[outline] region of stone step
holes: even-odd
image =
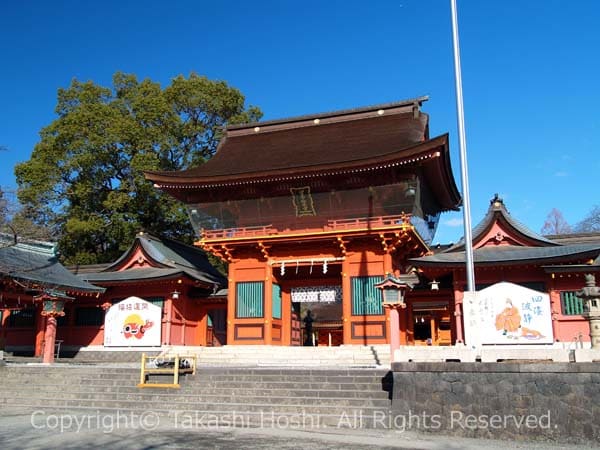
[[[49,366],[7,366],[0,369],[4,389],[0,391],[1,408],[23,408],[86,414],[122,414],[149,411],[153,414],[183,417],[187,414],[193,417],[207,415],[220,422],[242,415],[247,423],[262,426],[277,425],[280,420],[297,422],[309,418],[311,424],[316,421],[320,425],[352,427],[357,417],[362,417],[361,427],[369,427],[369,420],[373,423],[382,421],[389,416],[391,383],[389,371],[380,369],[359,369],[347,368],[332,370],[320,368],[215,368],[201,367],[196,375],[182,376],[180,389],[137,388],[139,369],[101,366],[84,368]],[[24,385],[34,385],[36,389],[23,389]],[[173,378],[161,377],[165,380]]]
[[[359,382],[351,379],[326,382],[318,382],[286,380],[273,381],[236,379],[228,380],[206,380],[196,381],[183,378],[179,383],[188,390],[203,391],[210,389],[217,389],[241,391],[246,389],[277,390],[294,390],[299,392],[328,390],[335,391],[380,391],[391,387],[391,383],[387,381]],[[139,379],[137,377],[124,380],[116,380],[104,379],[91,381],[83,379],[62,380],[62,383],[50,382],[53,380],[35,380],[36,389],[55,389],[59,387],[65,387],[91,389],[97,389],[101,391],[107,391],[117,389],[128,389],[137,385]],[[3,382],[4,387],[14,386],[19,387],[23,386],[22,380],[14,380],[8,379]],[[166,377],[161,381],[167,381],[171,377]],[[158,378],[150,381],[156,382]]]
[[[377,360],[371,355],[350,355],[346,356],[342,355],[337,356],[333,355],[319,354],[295,355],[285,354],[281,355],[264,353],[266,354],[254,353],[256,354],[230,354],[216,355],[212,354],[204,355],[196,355],[199,360],[210,360],[217,359],[221,360],[232,359],[253,359],[264,358],[267,360],[282,360],[287,359],[291,360],[298,359],[307,361],[313,359],[337,361],[343,361],[364,360],[373,361]],[[392,358],[377,358],[381,360],[389,360]]]
[[[357,390],[303,389],[299,386],[295,389],[283,389],[237,388],[227,387],[213,388],[184,386],[175,393],[161,389],[139,388],[133,385],[129,386],[95,386],[91,389],[84,385],[73,385],[67,394],[85,398],[92,393],[100,395],[119,396],[137,395],[147,397],[154,395],[168,400],[177,395],[192,397],[207,397],[212,396],[245,398],[250,396],[261,397],[290,397],[318,399],[326,398],[389,399],[389,392],[375,389]],[[38,385],[35,390],[19,391],[12,391],[8,390],[0,391],[0,398],[8,398],[15,395],[20,396],[26,395],[32,397],[45,397],[56,394],[56,385]],[[61,392],[61,396],[66,394]]]
[[[238,374],[242,373],[247,374],[274,375],[324,375],[328,376],[337,375],[372,375],[376,376],[381,375],[386,375],[390,371],[382,368],[311,368],[304,369],[274,368],[234,368],[230,367],[216,368],[207,368],[199,367],[197,373],[210,375],[211,374]]]
[[[189,410],[176,410],[162,409],[152,410],[150,416],[146,412],[140,413],[139,408],[131,409],[121,409],[116,412],[111,408],[70,406],[48,408],[44,409],[44,414],[65,412],[70,415],[76,415],[93,418],[111,416],[116,420],[127,421],[131,423],[139,423],[144,418],[150,417],[149,425],[151,426],[162,417],[172,423],[177,423],[180,429],[190,428],[231,427],[235,426],[246,428],[254,427],[293,430],[355,429],[375,428],[380,429],[391,429],[390,421],[393,417],[388,409],[366,411],[362,409],[345,409],[329,414],[316,414],[301,410],[292,412],[272,411],[228,411],[193,409]],[[27,405],[12,405],[16,408],[31,408]]]
[[[217,360],[221,361],[230,360],[263,360],[267,361],[272,360],[288,360],[292,361],[297,360],[306,361],[310,361],[314,360],[340,362],[368,361],[376,363],[378,361],[390,361],[391,358],[375,358],[371,355],[325,355],[313,354],[301,355],[292,355],[286,354],[282,355],[272,354],[230,354],[216,355],[212,354],[208,355],[191,355],[197,357],[198,360],[203,361],[212,361]]]
[[[383,410],[388,407],[390,403],[378,402],[381,403],[353,405],[348,401],[329,402],[325,404],[311,404],[298,402],[282,404],[272,404],[266,398],[256,402],[203,403],[187,402],[170,402],[166,405],[164,401],[145,401],[141,403],[136,400],[75,399],[51,397],[43,398],[22,398],[14,397],[2,399],[2,405],[9,407],[31,407],[52,409],[58,407],[66,408],[79,407],[106,409],[117,411],[124,410],[151,411],[163,410],[172,411],[201,409],[207,411],[254,412],[294,413],[299,412],[304,412],[312,414],[336,414],[341,410],[362,411],[366,413]]]
[[[263,350],[262,351],[246,352],[225,352],[221,353],[211,352],[185,352],[179,353],[183,356],[188,355],[194,355],[199,358],[233,358],[258,357],[256,356],[271,358],[298,358],[307,359],[311,358],[330,359],[352,359],[356,358],[361,359],[375,359],[375,355],[368,353],[350,353],[307,352],[296,353],[290,352],[271,352]],[[175,353],[171,353],[165,356],[175,356]],[[385,357],[385,355],[377,355],[380,357]]]
[[[70,367],[46,366],[8,365],[2,368],[4,374],[15,373],[19,375],[42,376],[54,376],[58,377],[73,374],[78,376],[99,377],[105,377],[115,375],[127,375],[139,373],[139,366],[130,368],[113,368],[102,366],[96,366],[91,368],[81,369]]]
[[[45,373],[30,373],[26,371],[22,372],[10,372],[8,373],[19,377],[21,381],[40,381],[41,379],[54,380],[62,380],[67,381],[72,377],[76,377],[80,379],[84,379],[89,382],[111,380],[128,380],[140,376],[140,370],[138,369],[134,371],[123,373],[69,373],[71,374],[51,372]]]
[[[220,381],[225,382],[238,380],[257,381],[269,382],[270,381],[282,381],[283,378],[287,381],[308,381],[312,383],[321,382],[369,382],[380,381],[386,375],[339,375],[335,373],[331,375],[315,374],[306,375],[290,373],[288,374],[264,374],[248,372],[248,373],[241,372],[238,374],[211,374],[200,371],[200,372],[187,378],[189,381]]]
[[[356,360],[363,361],[379,362],[389,364],[390,358],[390,350],[388,345],[360,346],[353,345],[334,347],[287,347],[279,346],[246,345],[242,346],[202,347],[171,346],[159,349],[140,351],[120,351],[88,348],[76,351],[65,348],[61,353],[61,357],[56,360],[59,364],[71,362],[86,363],[96,363],[139,362],[143,352],[147,355],[158,356],[162,353],[178,354],[196,354],[200,360],[217,361],[230,358],[234,359],[267,360],[286,360],[311,359],[342,361],[352,362]],[[41,362],[40,358],[12,356],[6,353],[6,360],[20,362]]]
[[[382,384],[368,383],[303,383],[289,382],[267,383],[238,382],[234,383],[214,383],[210,384],[202,383],[192,383],[180,382],[180,390],[190,394],[198,395],[204,393],[232,392],[241,395],[248,391],[275,394],[282,392],[293,392],[297,395],[312,395],[319,396],[322,391],[335,392],[339,395],[345,395],[346,392],[353,393],[363,392],[369,395],[374,393],[391,391],[392,385],[387,383]],[[133,392],[141,390],[137,386],[139,380],[132,380],[126,383],[106,384],[94,384],[82,383],[77,380],[72,380],[72,382],[59,385],[51,383],[36,383],[34,391],[57,391],[90,392]],[[15,382],[3,383],[4,391],[0,391],[0,394],[10,395],[13,391],[22,389],[23,385]],[[159,380],[151,380],[150,383],[157,383]],[[173,381],[164,379],[159,381]]]
[[[373,398],[325,397],[291,396],[257,395],[250,393],[246,395],[231,394],[227,395],[215,394],[187,395],[183,393],[164,394],[136,393],[62,392],[58,401],[77,401],[82,403],[97,402],[116,404],[120,405],[129,402],[138,403],[140,407],[156,407],[162,403],[167,402],[177,405],[178,410],[183,406],[189,408],[204,405],[234,404],[241,405],[251,404],[253,405],[262,404],[274,407],[300,406],[313,408],[317,405],[321,407],[329,406],[374,407],[384,408],[390,406],[388,398]],[[56,392],[40,392],[25,391],[8,396],[0,395],[0,402],[4,401],[9,402],[20,400],[30,400],[45,405],[51,403],[55,397]]]
[[[288,354],[254,353],[242,353],[238,354],[232,353],[225,353],[223,354],[202,354],[190,355],[192,356],[196,356],[198,360],[230,360],[237,359],[241,360],[248,359],[285,360],[296,360],[309,361],[315,359],[325,361],[376,361],[373,355],[360,354],[340,355],[314,354]],[[390,358],[378,358],[381,360],[390,360]]]

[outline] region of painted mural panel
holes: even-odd
[[[475,293],[474,298],[465,297],[464,306],[465,332],[471,344],[549,344],[553,343],[552,321],[549,295],[545,293],[526,288],[512,283],[501,282]]]
[[[140,298],[132,296],[110,307],[106,314],[105,321],[104,346],[111,347],[136,347],[161,346],[161,308]]]

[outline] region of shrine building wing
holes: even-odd
[[[93,271],[73,269],[80,278],[87,281],[103,284],[113,284],[138,282],[148,282],[186,277],[195,282],[210,288],[219,289],[227,285],[226,278],[211,265],[205,253],[199,249],[171,239],[157,237],[147,233],[139,232],[131,246],[118,260],[106,267]]]
[[[501,198],[496,194],[492,199],[487,213],[480,223],[474,227],[472,233],[473,249],[473,260],[476,265],[503,266],[532,264],[546,266],[563,263],[571,265],[580,263],[598,258],[600,251],[600,241],[596,240],[558,242],[536,233],[511,216]],[[465,253],[464,238],[458,243],[445,250],[435,254],[411,259],[411,263],[423,268],[459,268],[465,265]]]

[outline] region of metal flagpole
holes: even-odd
[[[459,43],[457,9],[456,0],[450,0],[451,6],[454,59],[458,129],[459,137],[460,156],[463,205],[464,237],[466,261],[467,291],[474,292],[475,287],[471,222],[470,203],[466,149],[466,140],[464,118],[462,86]]]

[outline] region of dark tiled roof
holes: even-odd
[[[587,258],[596,258],[600,253],[600,244],[582,244],[578,245],[571,245],[544,247],[531,247],[509,246],[485,247],[473,251],[474,264],[490,264],[497,265],[521,262],[562,262],[575,261]],[[452,267],[465,264],[465,251],[460,251],[438,253],[434,255],[411,259],[410,262],[419,267],[436,266]]]
[[[513,229],[517,235],[521,235],[539,246],[556,246],[561,244],[541,235],[533,231],[523,224],[512,217],[506,208],[502,199],[496,195],[490,202],[490,206],[486,215],[472,230],[472,241],[475,243],[488,231],[495,222],[503,222]],[[465,249],[464,236],[460,241],[445,251],[453,252]]]
[[[166,278],[173,278],[185,275],[195,278],[195,274],[193,272],[189,274],[184,270],[178,269],[146,267],[147,268],[135,268],[121,271],[111,272],[107,272],[87,273],[79,275],[81,278],[91,282],[125,282],[133,280],[146,280]]]
[[[306,125],[271,131],[267,130],[236,135],[229,132],[221,141],[218,151],[210,160],[198,167],[178,172],[148,172],[147,177],[154,181],[200,182],[207,183],[220,177],[235,178],[252,178],[271,175],[285,175],[295,172],[364,160],[392,154],[425,141],[428,119],[426,114],[422,113],[415,119],[411,111],[400,114],[386,114],[379,116],[375,113],[372,117],[356,120],[346,120],[327,123],[324,118],[319,125],[311,123]]]
[[[55,247],[53,243],[37,242],[22,242],[12,245],[0,241],[0,275],[16,279],[28,283],[38,284],[47,288],[75,292],[103,292],[104,289],[85,282],[70,272],[59,262],[55,252]]]
[[[72,273],[76,275],[87,273],[94,273],[102,271],[111,265],[110,263],[97,263],[99,264],[77,265],[69,265],[65,267]]]
[[[586,233],[574,233],[555,235],[550,235],[544,237],[558,243],[563,244],[572,244],[595,243],[600,243],[600,232],[590,232]]]
[[[429,140],[428,115],[420,111],[419,105],[428,98],[423,97],[404,102],[253,124],[229,127],[214,156],[205,163],[197,167],[175,172],[153,171],[145,172],[145,177],[184,203],[209,202],[264,196],[264,192],[280,194],[277,190],[281,188],[282,182],[297,180],[314,180],[325,176],[342,189],[350,174],[358,173],[376,180],[388,179],[391,173],[402,173],[406,176],[421,176],[432,192],[440,210],[457,210],[461,200],[451,169],[447,134]],[[253,186],[246,190],[239,186]]]
[[[343,116],[354,115],[362,113],[375,112],[381,109],[385,110],[406,107],[417,108],[421,106],[423,102],[429,100],[429,96],[422,96],[416,98],[362,107],[327,112],[312,114],[298,116],[258,122],[233,125],[228,126],[226,130],[232,130],[250,128],[257,126],[288,124],[299,122],[311,121],[315,119],[330,118],[338,116]]]
[[[184,274],[192,278],[212,285],[227,286],[227,279],[216,269],[210,263],[204,252],[197,248],[166,238],[161,238],[145,233],[138,233],[132,245],[116,262],[100,271],[93,273],[81,271],[79,276],[83,279],[98,281],[114,281],[119,282],[129,280],[144,280],[176,277]],[[135,268],[119,271],[120,266],[130,258],[132,254],[139,246],[149,257],[162,267],[148,268]]]
[[[584,264],[551,264],[541,266],[545,271],[549,273],[556,272],[566,272],[571,273],[575,272],[584,273],[596,272],[600,271],[600,254],[594,259]]]

